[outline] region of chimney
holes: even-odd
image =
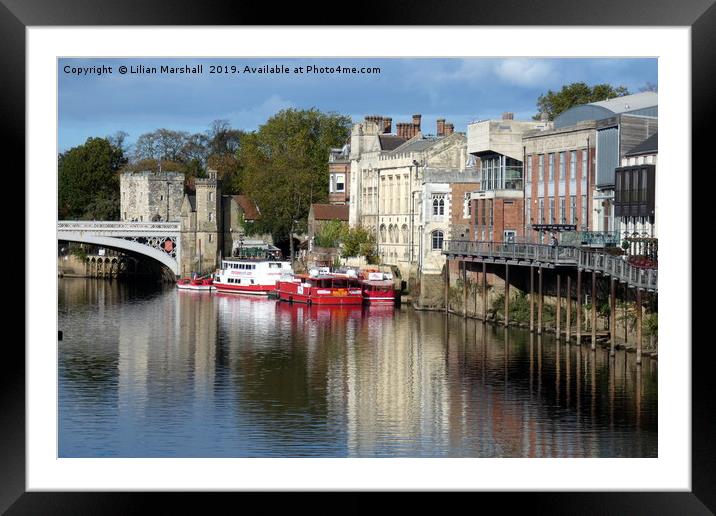
[[[401,123],[397,123],[396,125],[397,135],[398,137],[407,139],[406,136],[406,126],[409,124]]]
[[[387,134],[392,132],[392,118],[388,117],[384,118],[383,119],[383,133]]]
[[[437,120],[437,130],[436,132],[437,136],[444,136],[445,132],[445,119],[442,118]]]
[[[419,114],[414,114],[412,118],[412,123],[414,127],[413,137],[418,132],[420,131],[421,121],[421,115]]]
[[[445,126],[445,136],[449,136],[449,135],[453,134],[454,130],[454,124],[452,123],[447,123]]]
[[[514,113],[512,112],[503,112],[502,117],[503,120],[514,120]]]

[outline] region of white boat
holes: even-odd
[[[214,275],[213,286],[218,292],[224,292],[244,294],[265,295],[276,290],[277,280],[283,275],[293,273],[290,262],[281,259],[280,250],[272,245],[262,243],[243,248],[236,253],[240,256],[223,259],[221,267]]]

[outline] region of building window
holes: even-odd
[[[463,218],[470,218],[471,216],[471,195],[468,191],[464,194],[463,213]]]
[[[545,221],[544,210],[544,198],[539,198],[539,222],[543,225]]]
[[[565,176],[566,158],[566,153],[564,152],[560,152],[559,155],[559,176],[560,180],[564,180]]]
[[[588,229],[587,224],[587,208],[588,210],[587,201],[587,196],[583,194],[582,199],[582,215],[581,222],[582,230],[586,230]]]
[[[440,216],[444,215],[445,209],[445,204],[444,195],[433,195],[433,204],[432,202],[433,210],[433,216]]]
[[[526,224],[528,225],[532,224],[532,212],[531,207],[532,203],[532,199],[528,199],[526,202]]]
[[[577,205],[576,204],[576,195],[572,195],[571,198],[571,224],[576,224]]]
[[[555,159],[554,153],[550,153],[549,156],[548,181],[553,181],[554,175],[554,157]]]
[[[539,180],[541,183],[544,179],[544,156],[545,155],[542,154],[538,155],[538,168]]]
[[[432,232],[432,250],[441,250],[443,247],[443,232],[439,230],[437,230]]]
[[[641,169],[641,183],[640,185],[641,197],[640,201],[643,203],[647,202],[647,169]]]
[[[527,156],[527,176],[526,180],[528,183],[532,182],[532,156],[530,155],[531,156]]]
[[[549,199],[549,215],[550,223],[553,224],[555,223],[555,215],[554,211],[555,205],[555,201],[554,197],[553,197]]]
[[[494,204],[494,200],[491,199],[487,201],[489,205],[489,227],[492,228],[494,221],[494,210],[493,208]]]
[[[211,192],[208,192],[208,198],[209,202],[213,201],[213,192],[209,191]]]
[[[335,191],[338,192],[345,192],[345,174],[338,174],[334,177],[336,177],[336,186]]]
[[[208,219],[209,221],[213,221],[214,220],[214,216],[213,212],[209,212],[208,215]]]
[[[583,179],[587,177],[587,150],[585,149],[581,151],[582,157],[582,167],[581,178],[584,178]]]
[[[576,151],[571,151],[570,156],[570,169],[569,175],[566,179],[572,179],[576,178],[576,167],[577,155]]]
[[[213,234],[210,233],[209,236],[209,242],[213,242]]]
[[[566,201],[565,197],[560,197],[560,209],[559,216],[562,224],[566,222]]]

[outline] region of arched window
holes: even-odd
[[[432,247],[433,250],[441,250],[443,246],[443,232],[439,230],[436,230],[431,233]]]
[[[444,199],[440,199],[439,202],[439,215],[444,215],[445,204]]]
[[[382,224],[380,227],[380,238],[381,242],[385,242],[386,240],[386,229],[385,225]]]
[[[408,243],[408,237],[409,239],[408,231],[408,227],[405,223],[401,228],[402,232],[402,243]]]
[[[439,201],[436,197],[434,200],[433,198],[433,215],[438,215],[439,213]]]

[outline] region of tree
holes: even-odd
[[[348,225],[344,222],[340,220],[331,220],[326,222],[325,222],[315,236],[314,245],[318,247],[324,247],[333,248],[344,242],[344,240],[348,232]]]
[[[261,210],[262,217],[253,230],[270,232],[276,241],[289,239],[292,259],[293,255],[293,234],[300,228],[305,228],[310,204],[327,200],[328,190],[327,157],[331,148],[342,144],[349,135],[350,117],[334,114],[326,114],[314,109],[307,110],[285,109],[272,117],[256,131],[244,134],[237,152],[241,190],[255,201]]]
[[[360,226],[349,229],[343,240],[344,245],[342,254],[349,257],[360,256],[365,257],[370,264],[376,256],[376,251],[375,236],[367,229]]]
[[[558,93],[550,90],[545,94],[540,95],[537,101],[538,113],[532,118],[538,121],[543,113],[547,114],[548,120],[553,120],[560,114],[570,108],[579,105],[611,99],[629,94],[628,88],[621,86],[615,87],[608,84],[598,84],[591,87],[583,82],[578,82],[565,85]]]
[[[119,182],[118,171],[127,162],[121,149],[113,145],[105,138],[89,138],[84,144],[73,148],[59,155],[58,170],[58,215],[60,219],[83,219],[116,220],[119,215]]]

